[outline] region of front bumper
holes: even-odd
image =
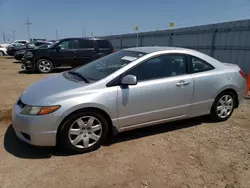
[[[23,57],[23,54],[16,54],[14,57],[15,59],[21,61]]]
[[[20,113],[22,109],[19,105],[15,104],[12,113],[12,124],[16,134],[18,138],[27,143],[32,145],[39,146],[56,146],[56,141],[57,127],[59,126],[57,123],[58,117],[52,114],[51,114],[40,116],[24,115]]]
[[[22,59],[23,61],[22,66],[21,64],[21,69],[26,70],[34,70],[34,67],[32,61]]]

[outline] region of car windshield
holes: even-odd
[[[116,52],[96,60],[90,63],[77,68],[73,70],[89,80],[96,81],[100,80],[111,74],[121,68],[141,57],[146,54],[145,53],[132,51],[121,50],[121,51]]]
[[[54,48],[59,41],[60,43],[60,40],[58,41],[53,42],[53,44],[50,44],[52,45],[48,48]]]

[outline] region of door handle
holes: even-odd
[[[187,82],[183,80],[180,81],[175,85],[179,87],[181,86],[185,86],[190,84],[190,82]]]

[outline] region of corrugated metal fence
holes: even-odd
[[[237,64],[242,68],[245,73],[250,72],[250,20],[241,20],[243,21],[238,21],[222,23],[207,25],[176,29],[147,32],[138,33],[138,46],[169,46],[182,47],[194,49],[200,51],[209,55],[221,61],[226,62]],[[106,36],[103,38],[109,39],[112,43],[115,49],[119,50],[124,48],[133,47],[137,45],[137,33],[127,34],[120,35]]]

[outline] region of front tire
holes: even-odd
[[[1,50],[0,52],[0,56],[4,56],[4,54]]]
[[[61,148],[69,152],[74,153],[82,153],[92,151],[97,149],[100,147],[108,132],[108,125],[107,121],[104,116],[103,117],[100,113],[93,111],[89,111],[87,112],[79,112],[70,116],[70,118],[65,121],[59,131],[59,144]]]
[[[216,98],[211,109],[211,110],[210,114],[213,120],[217,122],[226,121],[232,114],[234,110],[236,99],[233,93],[231,92],[224,92],[222,93],[216,97]]]
[[[46,59],[40,59],[37,63],[37,67],[36,67],[39,73],[48,73],[52,72],[53,68],[53,63],[50,61]]]

